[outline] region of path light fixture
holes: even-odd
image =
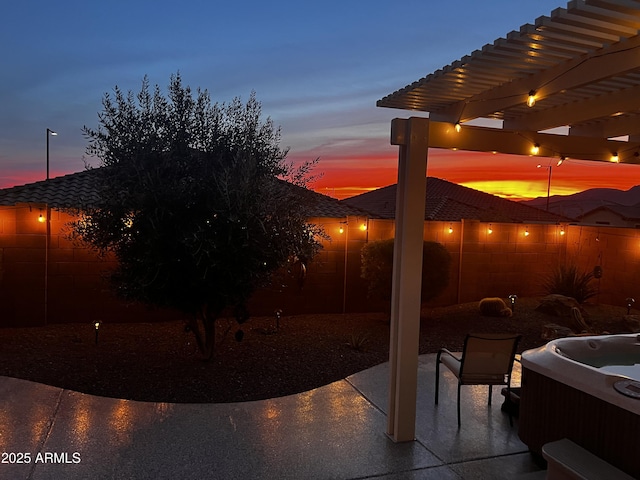
[[[513,312],[515,312],[515,307],[517,298],[518,298],[516,294],[510,294],[508,297],[512,311]]]
[[[48,128],[46,128],[46,180],[50,179],[49,178],[49,137],[52,136],[57,136],[58,134],[54,131]]]
[[[98,339],[99,329],[101,325],[101,321],[98,320],[94,322],[95,334],[95,343],[97,346],[98,342]]]
[[[629,316],[632,305],[635,303],[635,299],[630,297],[628,298],[626,298],[627,306],[627,316],[628,314]]]

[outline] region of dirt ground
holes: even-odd
[[[389,338],[389,318],[382,313],[282,316],[276,332],[276,319],[265,317],[253,318],[243,325],[244,339],[239,343],[234,338],[239,326],[226,318],[218,323],[216,356],[207,363],[199,358],[192,335],[182,322],[120,324],[106,323],[100,326],[97,342],[93,324],[61,324],[42,327],[0,329],[0,375],[25,379],[96,395],[145,401],[194,403],[246,401],[276,397],[301,392],[327,384],[388,360]],[[443,347],[461,351],[465,333],[513,332],[523,334],[519,352],[545,344],[541,335],[544,325],[550,323],[568,325],[569,318],[553,317],[536,311],[540,298],[519,298],[512,317],[488,317],[480,315],[477,302],[446,307],[422,309],[419,353],[432,353]],[[627,311],[626,307],[603,305],[585,305],[586,318],[596,332],[624,333],[626,328],[622,320]]]

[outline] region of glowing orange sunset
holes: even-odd
[[[434,149],[430,151],[427,165],[427,175],[440,178],[475,189],[513,200],[523,200],[546,196],[549,177],[548,166],[552,167],[550,195],[568,195],[592,188],[610,188],[626,190],[640,183],[640,166],[590,161],[567,160],[560,166],[556,166],[557,159],[538,157],[522,157],[499,154],[467,152],[457,152]],[[315,191],[340,199],[352,196],[397,182],[397,155],[392,151],[379,156],[320,159],[316,172],[324,174],[311,186]]]

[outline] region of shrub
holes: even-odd
[[[546,280],[543,285],[544,291],[548,294],[558,294],[574,298],[577,302],[581,304],[597,294],[597,288],[591,284],[594,277],[592,272],[582,272],[573,264],[568,266],[558,266]]]
[[[390,303],[392,286],[394,239],[370,242],[362,248],[361,257],[361,277],[368,282],[368,298],[378,298]],[[433,299],[448,286],[451,260],[450,254],[442,244],[425,240],[423,248],[422,290],[421,297],[423,302]]]

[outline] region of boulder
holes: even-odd
[[[560,317],[568,317],[572,315],[572,308],[577,308],[584,317],[586,314],[582,309],[579,304],[574,298],[556,294],[551,294],[541,299],[541,303],[537,306],[535,310],[548,315]]]
[[[624,321],[627,328],[628,328],[630,332],[639,333],[640,333],[640,315],[625,315],[624,317]]]
[[[541,335],[542,339],[548,341],[564,337],[575,336],[575,334],[570,328],[556,324],[552,323],[543,326],[543,329]]]

